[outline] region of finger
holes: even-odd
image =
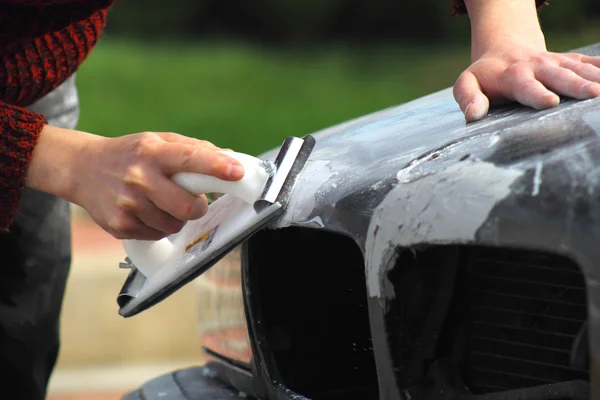
[[[600,82],[600,68],[597,67],[589,63],[582,62],[578,62],[570,59],[567,59],[560,63],[562,67],[572,70],[574,72],[584,79],[594,82]]]
[[[536,72],[536,77],[545,85],[549,88],[561,94],[577,99],[586,99],[600,95],[600,84],[588,80],[580,76],[572,70],[558,67],[553,67],[551,68],[542,68]]]
[[[537,109],[545,109],[557,106],[561,103],[559,96],[548,89],[541,82],[537,80],[532,70],[528,68],[520,67],[516,66],[508,70],[501,78],[504,87],[506,87],[507,93],[512,99],[524,105]]]
[[[184,222],[161,210],[147,198],[143,197],[137,199],[132,196],[122,195],[117,198],[116,205],[119,209],[126,214],[133,215],[146,226],[158,231],[162,232],[167,235],[174,234],[182,229]]]
[[[595,56],[579,55],[578,53],[578,60],[584,63],[590,64],[595,66],[596,67],[600,68],[600,58],[599,56]]]
[[[213,176],[220,179],[227,180],[238,180],[242,178],[244,174],[244,168],[238,161],[231,157],[213,150],[198,146],[180,143],[166,143],[158,149],[159,163],[163,171],[170,175],[180,172],[190,172]]]
[[[156,134],[162,139],[168,142],[185,144],[202,146],[203,147],[214,150],[222,150],[217,146],[212,143],[212,142],[205,140],[198,139],[175,133],[169,132],[157,132]]]
[[[489,100],[482,91],[478,80],[472,72],[467,70],[461,74],[455,83],[453,89],[454,97],[464,114],[467,122],[478,121],[487,115],[489,108]]]
[[[208,202],[205,196],[195,196],[191,194],[186,190],[169,179],[162,177],[156,179],[149,187],[147,191],[148,198],[157,207],[178,220],[182,221],[195,220],[205,215],[208,209]]]
[[[146,225],[133,216],[129,215],[122,211],[118,211],[112,218],[107,221],[106,226],[101,225],[107,232],[117,239],[123,240],[125,239],[148,240],[159,240],[167,236],[165,233],[154,229]]]

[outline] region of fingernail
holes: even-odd
[[[560,98],[558,95],[552,94],[548,94],[543,97],[543,99],[545,102],[545,107],[543,108],[551,108],[556,107],[561,104],[560,103]]]
[[[237,163],[233,163],[230,167],[229,174],[228,174],[230,178],[237,180],[241,179],[244,175],[245,172],[243,166]]]
[[[476,108],[478,107],[473,107],[475,103],[476,102],[471,102],[466,108],[464,113],[466,118],[467,122],[474,122],[479,120],[486,116],[486,110],[482,107]]]

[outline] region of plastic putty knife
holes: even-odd
[[[225,193],[210,205],[207,214],[198,220],[188,222],[180,232],[157,241],[124,240],[123,244],[128,258],[119,267],[131,269],[117,300],[120,309],[119,314],[125,317],[131,317],[158,303],[207,270],[228,253],[283,212],[293,188],[315,144],[315,139],[310,135],[303,138],[290,137],[286,139],[274,161],[261,160],[245,154],[231,152],[227,153],[245,166],[245,175],[240,181],[228,182],[204,175],[185,173],[176,174],[172,179],[192,193],[196,194],[211,193]]]

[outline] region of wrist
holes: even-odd
[[[478,60],[483,54],[492,52],[496,49],[505,47],[507,43],[514,44],[514,43],[541,51],[546,50],[545,39],[538,20],[536,4],[535,0],[465,0],[471,24],[471,51],[472,61]]]
[[[45,125],[41,132],[27,172],[26,185],[31,188],[52,194],[77,204],[78,190],[80,183],[79,174],[89,159],[89,151],[101,137],[80,131],[71,130]]]

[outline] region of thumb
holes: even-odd
[[[464,114],[467,122],[471,122],[479,120],[485,117],[488,113],[490,104],[489,100],[482,91],[477,77],[470,71],[466,69],[459,77],[456,81],[453,88],[453,93],[454,97]]]

